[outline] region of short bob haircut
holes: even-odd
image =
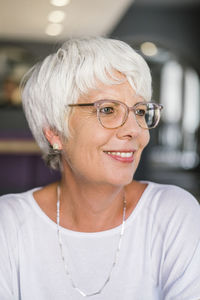
[[[61,154],[54,150],[46,139],[43,130],[46,128],[50,128],[63,137],[67,139],[70,133],[68,126],[69,113],[71,109],[66,107],[68,103],[76,103],[82,94],[86,94],[91,89],[95,89],[96,85],[98,81],[108,85],[121,83],[112,70],[116,70],[124,75],[137,94],[143,97],[148,102],[151,98],[151,77],[149,69],[143,58],[132,49],[129,45],[124,42],[117,40],[99,37],[93,37],[91,38],[83,38],[71,39],[65,42],[57,52],[48,56],[41,62],[35,65],[24,77],[22,81],[22,102],[26,117],[33,135],[42,151],[44,159],[49,167],[58,170],[61,166]]]

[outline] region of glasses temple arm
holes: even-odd
[[[69,107],[84,106],[94,106],[94,103],[82,103],[78,104],[68,104]]]

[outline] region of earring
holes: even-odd
[[[53,143],[53,150],[60,150],[59,147],[58,143]]]

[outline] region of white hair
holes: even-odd
[[[94,37],[90,38],[83,38],[71,39],[65,42],[57,52],[46,57],[42,62],[35,65],[25,76],[22,82],[22,103],[29,126],[37,142],[43,153],[43,156],[49,166],[55,169],[59,167],[61,157],[59,153],[55,153],[45,137],[43,132],[44,128],[50,128],[67,139],[69,135],[68,120],[70,109],[66,109],[67,104],[72,103],[76,103],[81,95],[86,93],[91,89],[95,89],[98,80],[105,84],[120,83],[113,71],[115,70],[125,75],[127,79],[137,94],[141,96],[148,102],[151,98],[151,77],[149,69],[143,58],[124,42],[117,40],[99,37]]]

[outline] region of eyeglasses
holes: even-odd
[[[92,106],[96,108],[97,117],[101,125],[105,128],[109,129],[113,129],[118,128],[124,125],[128,118],[129,113],[131,110],[134,114],[137,123],[141,128],[146,129],[151,129],[156,127],[159,122],[162,108],[164,107],[162,105],[150,102],[143,102],[137,103],[131,107],[128,106],[124,103],[120,101],[116,100],[99,100],[93,103],[89,103],[69,104],[68,107],[83,107]]]

